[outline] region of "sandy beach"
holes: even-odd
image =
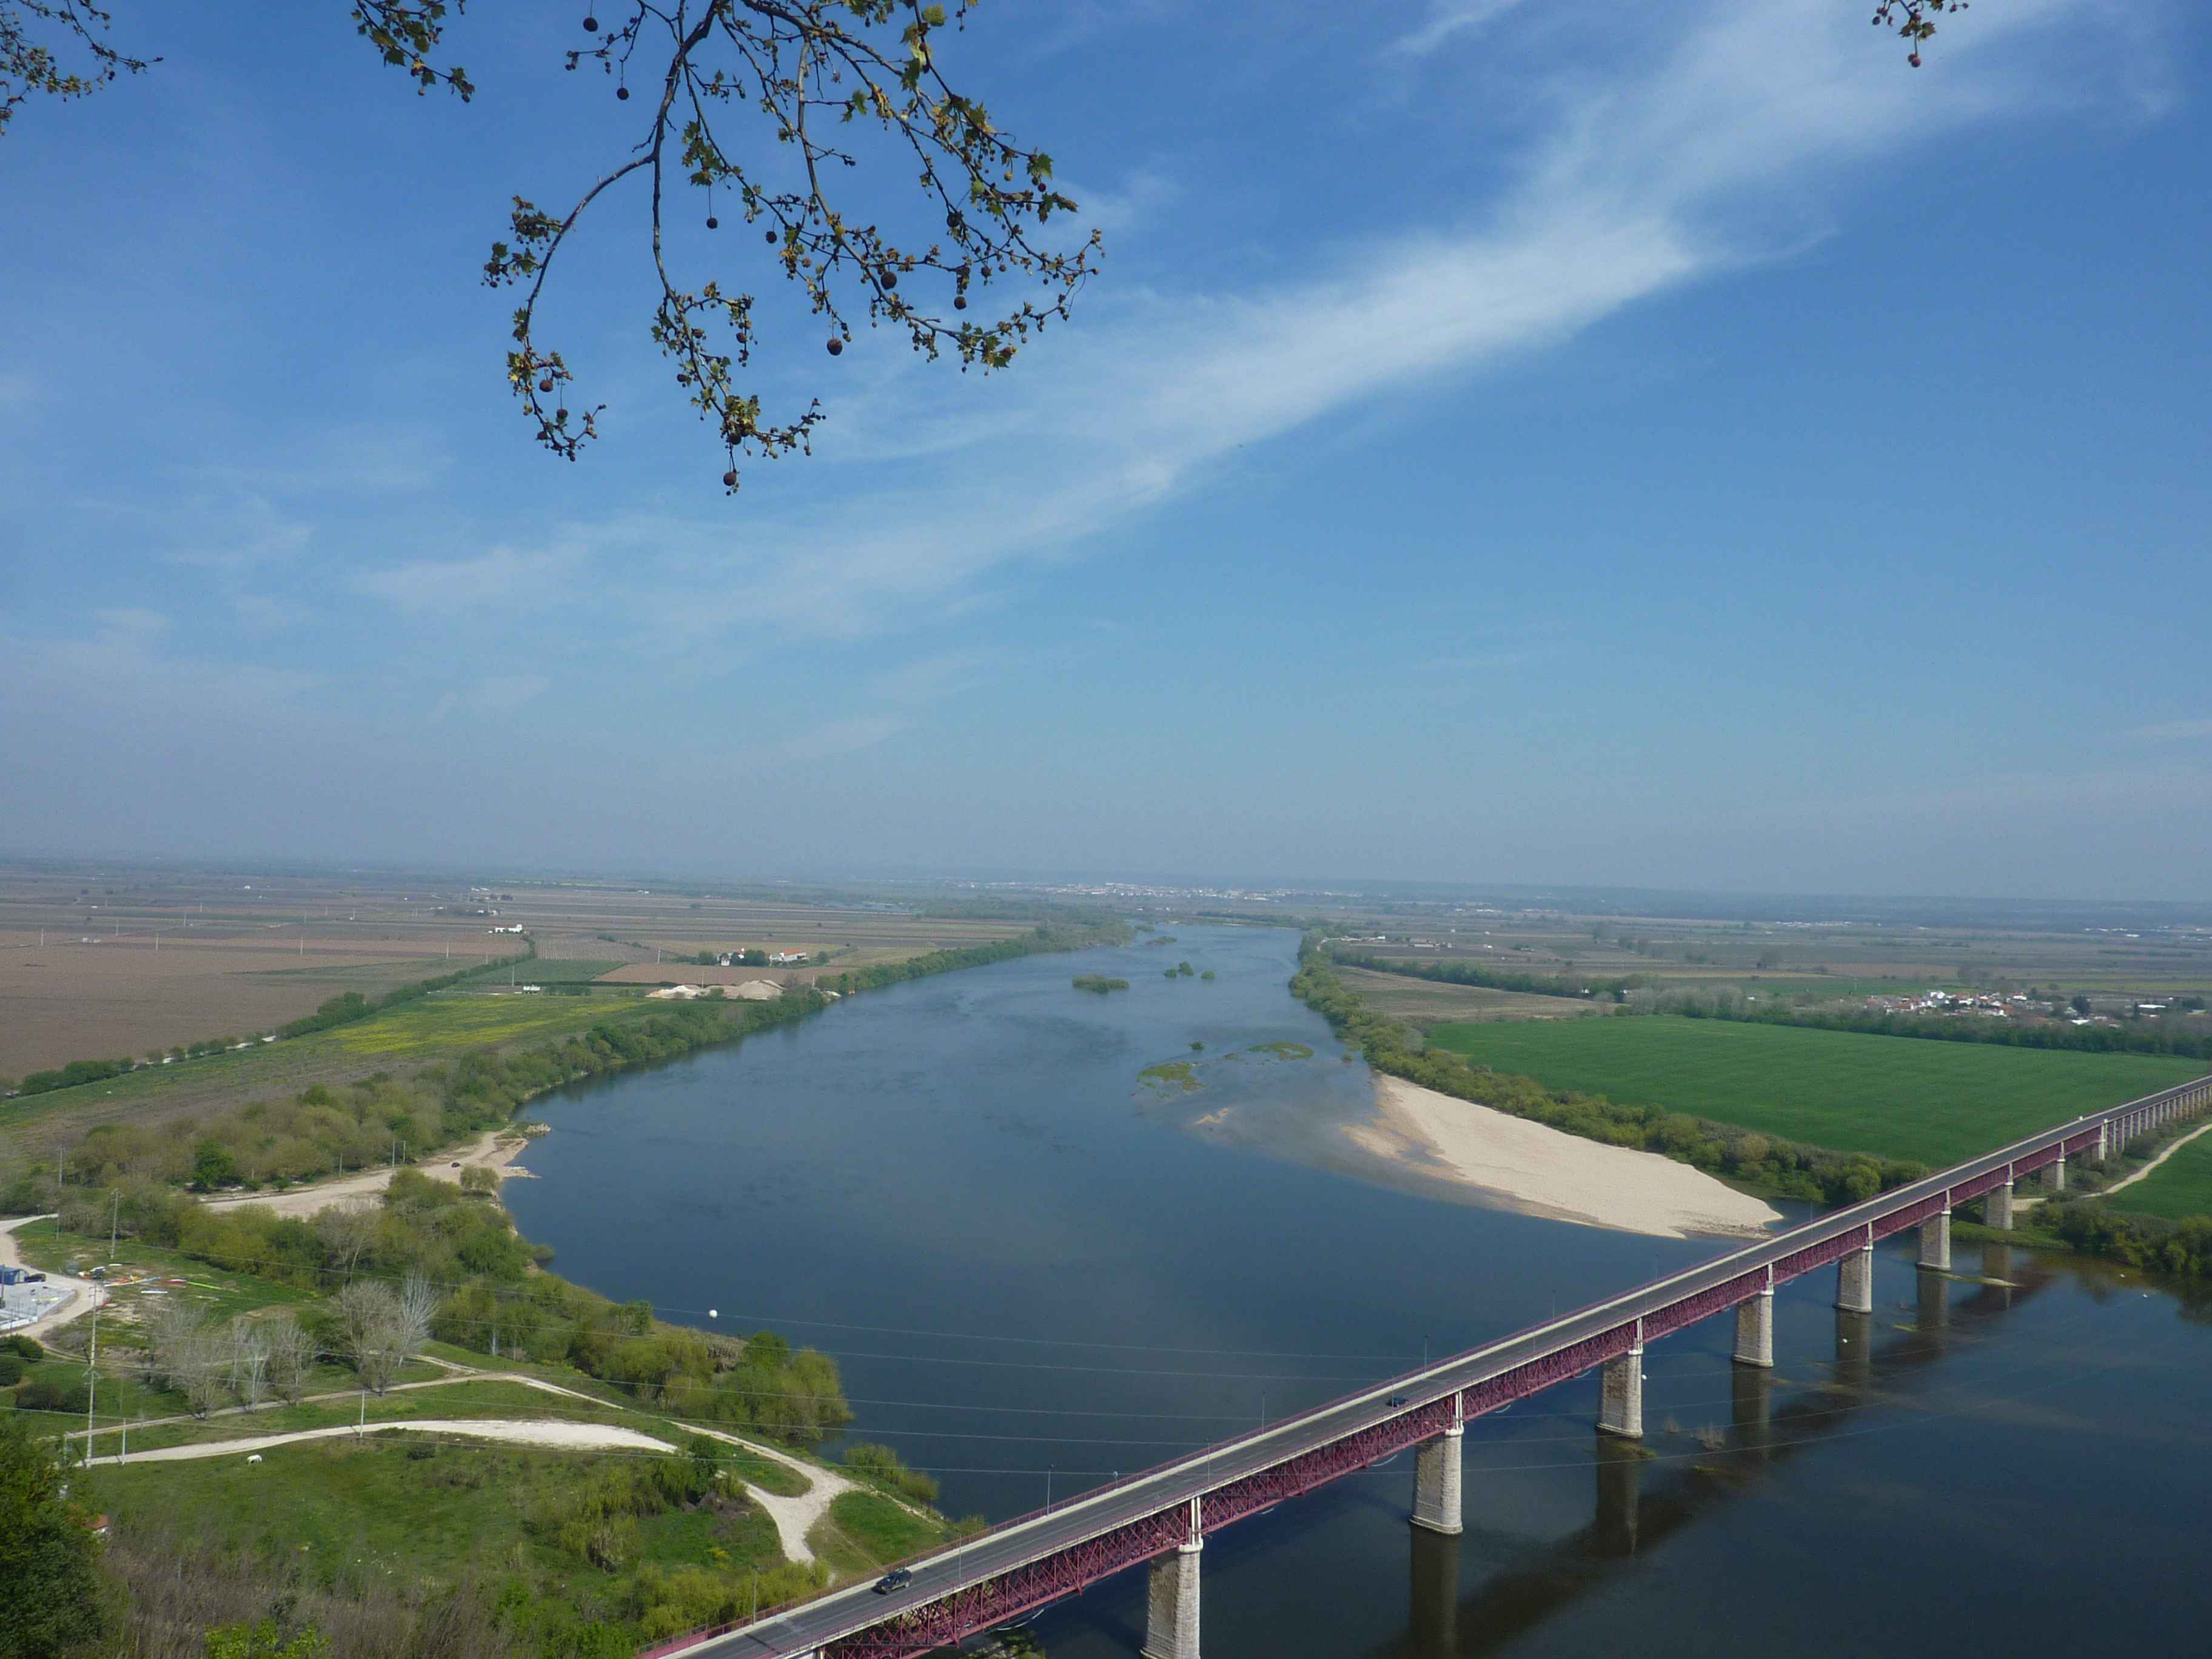
[[[279,1192],[245,1194],[204,1200],[210,1210],[258,1205],[284,1217],[307,1218],[331,1205],[379,1201],[395,1171],[386,1168]],[[487,1167],[502,1180],[529,1176],[527,1170],[508,1167],[527,1148],[527,1138],[510,1127],[487,1131],[468,1149],[405,1166],[436,1179],[458,1182],[463,1167]]]
[[[1764,1201],[1733,1189],[1712,1176],[1656,1153],[1602,1145],[1389,1077],[1376,1077],[1376,1116],[1367,1124],[1346,1126],[1345,1133],[1364,1152],[1411,1173],[1461,1188],[1481,1200],[1523,1213],[1659,1237],[1754,1236],[1782,1217]]]

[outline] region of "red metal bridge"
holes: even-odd
[[[1772,1364],[1772,1288],[1828,1264],[1838,1266],[1838,1306],[1870,1310],[1872,1250],[1877,1240],[1918,1226],[1923,1267],[1948,1268],[1950,1212],[1982,1199],[1994,1224],[2010,1225],[2014,1182],[2032,1174],[2063,1188],[2068,1158],[2100,1158],[2138,1135],[2212,1108],[2212,1076],[2051,1128],[1721,1257],[1105,1486],[908,1563],[911,1580],[888,1595],[854,1586],[736,1627],[689,1635],[648,1650],[642,1659],[679,1654],[708,1659],[909,1659],[1004,1624],[1131,1567],[1152,1562],[1148,1659],[1197,1659],[1198,1556],[1206,1535],[1410,1447],[1418,1447],[1413,1522],[1440,1532],[1459,1531],[1461,1428],[1465,1422],[1601,1366],[1605,1370],[1600,1428],[1626,1437],[1641,1435],[1641,1355],[1645,1344],[1730,1310],[1737,1315],[1735,1358],[1752,1366]]]

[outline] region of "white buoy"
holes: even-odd
[[[711,1309],[708,1310],[709,1319],[718,1318],[718,1310]]]

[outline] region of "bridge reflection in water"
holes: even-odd
[[[1729,1426],[1697,1454],[1654,1456],[1636,1442],[1600,1431],[1591,1435],[1595,1499],[1590,1523],[1488,1577],[1476,1593],[1462,1596],[1462,1539],[1412,1528],[1408,1617],[1404,1637],[1373,1650],[1376,1659],[1448,1659],[1504,1652],[1548,1620],[1622,1579],[1639,1553],[1654,1548],[1750,1492],[1778,1467],[1832,1437],[1868,1407],[1892,1397],[1887,1384],[1936,1363],[1976,1334],[1976,1328],[2033,1296],[2052,1279],[2024,1253],[1991,1243],[1982,1248],[1979,1279],[1966,1295],[1960,1281],[1937,1273],[1918,1273],[1911,1319],[1835,1309],[1835,1348],[1826,1379],[1792,1386],[1763,1366],[1732,1366]],[[1471,1455],[1467,1467],[1468,1528],[1480,1531],[1481,1463]]]

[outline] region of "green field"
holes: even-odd
[[[598,995],[586,998],[446,994],[318,1035],[351,1054],[400,1060],[425,1059],[441,1051],[507,1042],[520,1038],[558,1036],[583,1030],[630,1002],[612,1005]]]
[[[235,1457],[100,1468],[95,1475],[95,1501],[112,1513],[116,1528],[191,1538],[210,1552],[234,1548],[296,1560],[313,1582],[386,1571],[434,1583],[450,1583],[471,1574],[490,1577],[526,1561],[544,1572],[574,1573],[532,1518],[542,1508],[619,1458],[544,1450],[374,1439],[358,1446],[349,1438],[273,1448],[257,1466]],[[640,1540],[642,1559],[675,1564],[702,1558],[714,1545],[727,1551],[735,1565],[772,1565],[781,1558],[773,1527],[757,1508],[717,1516],[676,1510],[647,1521]]]
[[[2212,1134],[2204,1134],[2179,1148],[2166,1162],[2139,1182],[2112,1196],[2112,1207],[2175,1220],[2190,1216],[2212,1215]]]
[[[1534,1077],[1547,1085],[1674,1110],[1835,1150],[1914,1159],[1941,1168],[2035,1129],[2148,1093],[2205,1073],[2202,1062],[2160,1057],[2056,1052],[1670,1017],[1644,1017],[1554,1022],[1441,1025],[1430,1034],[1432,1043],[1498,1071]]]

